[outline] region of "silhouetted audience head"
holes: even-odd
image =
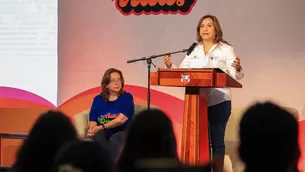
[[[75,140],[77,141],[70,142],[64,145],[59,151],[55,159],[51,172],[109,172],[113,170],[113,162],[108,153],[100,144],[94,141],[85,141]]]
[[[246,172],[257,171],[267,171],[269,172],[274,171],[278,172],[292,170],[292,171],[296,170],[296,167],[300,154],[298,142],[298,124],[296,119],[289,112],[270,102],[258,103],[250,107],[244,114],[240,122],[240,130],[239,134],[240,138],[240,145],[239,149],[240,157],[246,166]]]
[[[57,111],[49,111],[39,116],[31,129],[28,136],[23,143],[17,153],[16,160],[13,166],[13,171],[22,172],[37,172],[48,171],[58,150],[65,142],[77,139],[77,134],[75,129],[72,123],[69,118],[62,113]]]
[[[154,158],[172,158],[178,160],[176,140],[174,134],[171,120],[161,110],[152,109],[143,111],[136,115],[134,119],[131,124],[127,130],[127,134],[124,147],[121,153],[121,155],[118,161],[118,165],[119,171],[133,171],[135,160]]]

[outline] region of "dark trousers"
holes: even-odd
[[[120,154],[121,151],[124,145],[125,138],[126,134],[125,131],[120,131],[116,133],[111,135],[103,130],[99,130],[93,138],[93,140],[97,141],[99,143],[106,149],[113,160],[116,161],[116,160]]]
[[[208,116],[210,131],[210,136],[212,145],[212,149],[213,155],[224,156],[225,154],[225,145],[224,141],[226,126],[228,121],[231,114],[231,101],[226,101],[219,104],[212,106],[208,107]]]

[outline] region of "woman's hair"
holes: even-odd
[[[118,161],[118,165],[119,171],[124,171],[133,170],[133,163],[137,160],[141,159],[154,158],[172,158],[178,160],[176,140],[174,134],[171,120],[162,111],[153,109],[143,111],[136,115],[134,119],[129,127],[127,131],[126,141],[120,157]]]
[[[223,34],[219,21],[216,16],[210,15],[206,15],[202,17],[201,17],[198,23],[197,28],[197,40],[198,42],[202,42],[203,41],[201,36],[200,33],[201,24],[204,19],[209,18],[213,20],[215,31],[216,33],[214,43],[218,43],[217,44],[221,42],[226,44],[231,45],[228,42],[223,39]]]
[[[16,155],[16,161],[13,166],[14,171],[28,171],[35,172],[48,171],[52,163],[56,153],[59,149],[65,142],[77,139],[77,133],[72,123],[69,118],[62,113],[58,111],[54,111],[50,110],[42,115],[38,118],[30,131],[28,136],[23,143],[18,151]]]
[[[64,145],[58,152],[55,159],[51,172],[111,172],[113,169],[113,162],[105,148],[97,142],[89,140],[87,141],[75,140]]]
[[[122,72],[120,70],[113,68],[109,68],[104,74],[104,75],[101,82],[102,91],[100,95],[101,95],[104,101],[107,102],[109,98],[109,88],[108,90],[107,86],[111,81],[111,74],[114,73],[118,73],[120,75],[121,81],[121,89],[119,93],[119,96],[124,94],[127,92],[124,89],[124,78]]]

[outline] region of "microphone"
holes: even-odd
[[[187,51],[187,55],[190,55],[191,53],[197,45],[197,43],[193,43],[188,49]]]

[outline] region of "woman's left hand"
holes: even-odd
[[[88,130],[88,136],[89,136],[93,137],[101,128],[98,126],[96,126]]]
[[[101,126],[97,126],[93,128],[92,131],[94,134],[95,135],[98,131],[102,129],[102,127]]]
[[[240,65],[240,60],[237,56],[236,58],[233,62],[232,67],[234,67],[239,73],[241,71],[242,67]]]
[[[87,137],[94,137],[95,133],[94,134],[93,128],[92,128],[88,130],[87,133]]]

